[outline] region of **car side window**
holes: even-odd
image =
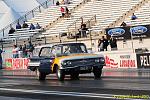
[[[33,51],[33,56],[38,56],[39,52],[40,52],[40,48],[35,48]]]
[[[86,47],[82,45],[80,47],[82,51],[82,53],[86,53],[87,51],[86,52]]]
[[[49,47],[45,47],[47,48],[42,48],[41,50],[40,57],[50,57],[51,55],[51,48]]]
[[[61,49],[61,46],[54,46],[52,49],[52,53],[56,55],[59,54],[63,53],[62,52]]]

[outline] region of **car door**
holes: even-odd
[[[42,60],[43,61],[47,61],[48,59],[49,63],[51,58],[50,51],[51,53],[51,47],[44,47],[40,48],[40,50],[38,50],[34,53],[32,58],[30,58],[30,61],[28,65],[28,68],[32,70],[33,71],[37,68],[35,67],[39,67]]]

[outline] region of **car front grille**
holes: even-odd
[[[71,65],[74,66],[88,66],[96,64],[95,63],[95,59],[80,59],[76,60],[71,60]]]

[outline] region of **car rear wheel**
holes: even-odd
[[[93,71],[95,79],[101,78],[102,70],[102,68],[94,67],[93,66]]]
[[[46,78],[46,74],[41,72],[37,69],[36,70],[36,76],[38,79],[39,80],[45,80]]]
[[[57,67],[56,74],[57,77],[59,81],[64,81],[65,76],[64,71],[60,69]]]

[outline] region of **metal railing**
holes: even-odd
[[[55,3],[55,0],[48,0],[43,3],[39,5],[39,6],[28,12],[24,15],[22,16],[18,19],[13,22],[2,29],[0,30],[0,34],[3,34],[1,35],[2,37],[1,38],[5,37],[6,36],[7,36],[8,31],[9,33],[10,27],[15,27],[18,22],[21,24],[23,24],[23,22],[28,20],[34,17],[36,16],[34,15],[38,15],[36,14],[43,12],[45,8],[46,10],[47,8]]]
[[[70,25],[69,25],[67,29],[68,29],[68,34],[73,33],[77,34],[77,33],[80,28],[82,23],[85,24],[86,24],[86,28],[89,28],[87,29],[91,28],[91,26],[95,25],[96,21],[96,15],[92,16],[94,17],[90,17],[92,18],[88,20],[84,23],[83,21],[84,17],[81,17],[79,18]]]

